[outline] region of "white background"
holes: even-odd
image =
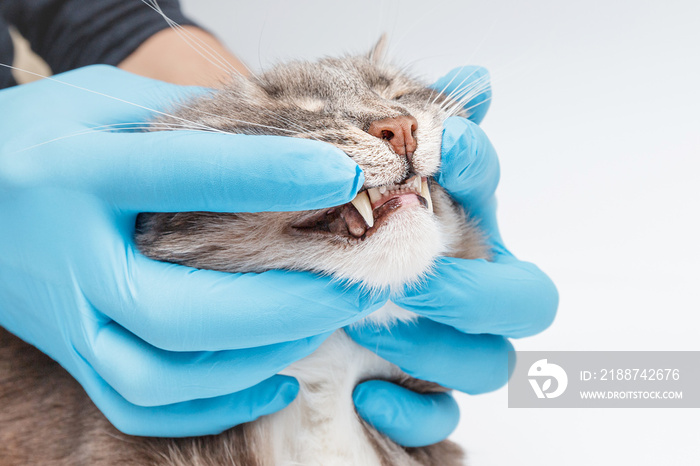
[[[281,60],[366,51],[382,32],[389,32],[392,59],[431,81],[459,64],[480,64],[491,69],[495,99],[483,126],[499,152],[503,174],[498,192],[501,229],[508,246],[521,258],[535,262],[555,280],[562,299],[555,324],[543,334],[513,342],[519,350],[700,350],[699,229],[700,85],[700,1],[672,1],[420,1],[246,1],[183,0],[186,11],[215,33],[255,71]],[[459,396],[463,420],[452,438],[467,447],[472,466],[515,465],[561,466],[566,465],[700,465],[700,412],[696,409],[594,409],[524,410],[508,409],[506,388],[477,397]]]

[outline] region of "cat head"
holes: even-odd
[[[152,257],[195,267],[234,272],[257,272],[279,268],[321,272],[374,288],[395,287],[415,281],[428,271],[438,255],[446,253],[452,246],[465,223],[463,214],[444,191],[431,181],[440,167],[442,126],[448,115],[448,98],[380,60],[379,44],[368,56],[323,59],[316,62],[294,62],[278,66],[263,74],[250,78],[236,77],[231,84],[208,96],[200,98],[177,109],[174,116],[228,132],[258,135],[278,135],[319,140],[337,146],[363,169],[366,184],[351,203],[315,211],[229,214],[207,213],[151,214],[140,218],[136,241],[143,252]]]

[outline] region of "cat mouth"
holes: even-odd
[[[361,240],[368,238],[380,228],[394,212],[404,208],[410,208],[416,206],[426,208],[432,213],[433,209],[430,191],[430,179],[416,175],[399,184],[392,184],[361,190],[352,201],[346,204],[328,209],[311,212],[293,224],[291,228],[300,233],[307,233],[344,236]]]

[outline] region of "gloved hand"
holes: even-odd
[[[470,120],[454,117],[446,120],[442,145],[442,165],[437,181],[480,222],[490,241],[494,255],[493,262],[441,257],[433,274],[417,289],[407,289],[404,296],[392,298],[396,304],[421,316],[415,324],[399,324],[388,329],[371,326],[351,326],[345,331],[360,344],[400,367],[410,375],[471,394],[493,391],[505,384],[512,369],[508,367],[508,352],[513,349],[507,338],[533,335],[545,329],[553,321],[558,303],[558,294],[551,280],[533,264],[519,261],[503,245],[496,221],[496,202],[494,194],[499,178],[499,166],[494,148],[477,124],[485,114],[491,94],[486,70],[478,67],[464,67],[453,71],[435,84],[433,88],[459,96],[467,96],[465,107],[473,110]],[[353,393],[357,410],[364,419],[398,443],[407,446],[428,445],[443,440],[455,429],[459,418],[458,403],[448,394],[420,395],[388,382],[375,380],[359,384]]]
[[[202,90],[171,85],[97,65],[0,92],[0,325],[54,358],[78,380],[98,407],[118,429],[133,435],[184,436],[213,434],[283,408],[295,398],[299,384],[294,378],[275,375],[281,369],[312,352],[330,332],[363,317],[384,304],[386,297],[370,297],[356,287],[349,288],[312,274],[276,271],[259,274],[226,274],[153,261],[139,254],[131,238],[138,212],[207,211],[232,212],[302,210],[342,204],[352,199],[363,182],[362,172],[345,154],[329,145],[301,139],[195,132],[129,132],[154,116],[174,100]],[[183,120],[183,126],[196,130],[202,127]]]

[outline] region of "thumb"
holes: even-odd
[[[353,398],[358,414],[368,423],[397,443],[407,447],[427,446],[441,441],[448,437],[457,426],[459,419],[459,408],[453,397],[447,393],[438,393],[420,394],[386,381],[372,380],[360,384],[354,389]]]
[[[492,95],[489,72],[485,68],[477,66],[463,66],[452,70],[442,77],[437,80],[431,87],[454,100],[461,102],[462,106],[468,115],[468,119],[478,124],[483,120],[489,108]]]

